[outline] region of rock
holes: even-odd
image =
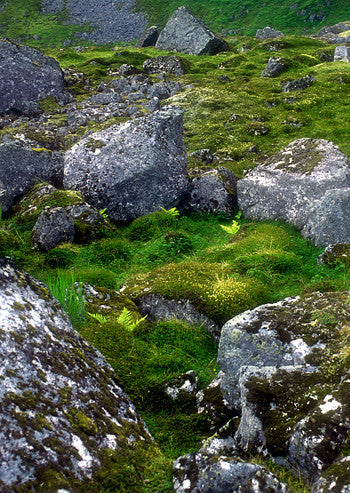
[[[138,44],[139,47],[144,47],[155,46],[156,43],[159,35],[158,28],[155,26],[150,26],[141,38]]]
[[[73,242],[74,236],[74,221],[64,208],[60,207],[48,208],[41,213],[33,229],[32,238],[32,243],[42,251],[47,252],[61,243]]]
[[[177,76],[181,76],[185,74],[185,73],[182,61],[177,57],[173,55],[167,56],[160,56],[148,59],[143,63],[143,70],[148,74],[161,73],[163,72],[172,74]]]
[[[290,144],[279,153],[269,159],[262,165],[258,166],[237,183],[238,203],[243,215],[255,220],[268,219],[280,219],[292,224],[301,231],[303,235],[322,245],[333,243],[350,241],[346,237],[349,232],[349,222],[346,218],[348,190],[350,186],[350,168],[348,159],[334,144],[326,140],[298,139]],[[339,223],[340,218],[344,218],[344,225]],[[330,207],[333,215],[330,215]],[[324,215],[321,218],[321,210]]]
[[[156,111],[159,111],[161,108],[159,99],[156,97],[152,97],[149,102],[147,106],[147,110],[148,109],[150,113],[152,113]]]
[[[101,92],[94,95],[86,101],[93,103],[94,104],[102,105],[106,105],[112,103],[123,103],[124,101],[121,95],[117,93],[113,92]]]
[[[281,482],[271,473],[265,468],[259,465],[243,461],[236,457],[196,454],[191,454],[178,458],[174,463],[173,469],[174,479],[174,491],[178,493],[209,493],[213,492],[218,493],[234,492],[241,493],[261,493],[265,492],[278,493],[287,493],[288,489],[287,485]]]
[[[312,493],[334,493],[338,492],[343,493],[350,493],[349,475],[350,477],[350,457],[347,456],[343,458],[336,461],[328,468],[325,471],[319,478],[312,486]]]
[[[166,395],[167,395],[173,400],[177,399],[194,397],[198,390],[198,377],[194,371],[191,370],[181,375],[167,384],[164,389]]]
[[[119,68],[118,70],[118,74],[122,76],[128,76],[138,74],[142,73],[141,72],[140,70],[133,66],[128,64],[122,64]]]
[[[312,84],[316,82],[316,81],[315,77],[311,75],[307,75],[296,80],[288,82],[282,87],[282,92],[288,92],[295,91],[304,90],[311,86]]]
[[[257,30],[256,34],[256,38],[262,40],[273,38],[276,38],[284,35],[283,33],[268,26],[265,27],[265,28]]]
[[[0,299],[1,307],[0,324],[2,337],[0,370],[2,382],[1,387],[0,435],[2,451],[0,459],[0,479],[1,491],[8,492],[17,490],[34,491],[80,490],[83,482],[92,480],[101,467],[101,454],[107,450],[111,461],[120,460],[142,442],[146,448],[151,445],[151,437],[132,404],[117,382],[114,372],[100,353],[83,340],[72,327],[67,316],[44,284],[40,283],[18,268],[10,260],[1,258],[0,263]]]
[[[229,50],[227,43],[222,40],[209,30],[201,20],[195,17],[184,7],[180,7],[174,13],[161,32],[155,45],[156,49],[181,52],[185,53],[198,55],[205,54],[214,55],[219,52]]]
[[[155,97],[159,99],[157,100],[162,100],[166,99],[170,97],[170,92],[164,84],[160,83],[157,83],[149,87],[147,94],[147,99],[151,99]]]
[[[343,45],[339,46],[338,45],[335,49],[334,56],[334,62],[342,61],[345,62],[350,62],[350,47]]]
[[[271,57],[268,61],[268,62],[261,75],[263,77],[276,77],[282,73],[282,72],[286,67],[281,58],[279,57]]]
[[[350,264],[350,243],[346,243],[344,244],[334,244],[328,245],[324,251],[318,257],[317,262],[322,265],[335,265],[339,263]]]
[[[61,104],[65,104],[70,101],[70,97],[65,90],[63,73],[57,61],[50,57],[44,55],[40,52],[34,49],[10,40],[0,39],[0,67],[1,71],[0,84],[0,114],[9,114],[33,116],[41,113],[39,104],[42,99],[46,97],[52,97]]]
[[[47,181],[58,187],[62,186],[63,176],[63,159],[61,153],[49,151],[43,148],[32,148],[27,143],[13,141],[6,143],[0,144],[0,190],[4,190],[1,200],[1,207],[2,213],[6,214],[10,209],[21,197],[31,187],[38,181]]]
[[[191,157],[193,157],[197,159],[204,164],[209,165],[207,164],[211,164],[217,159],[216,157],[210,149],[201,149],[191,153]]]
[[[92,241],[102,236],[104,228],[108,228],[110,226],[106,218],[94,208],[90,205],[84,202],[80,202],[80,203],[66,207],[65,209],[74,222],[74,242],[83,243]]]
[[[192,180],[190,192],[186,207],[190,210],[197,212],[201,212],[214,213],[223,212],[229,215],[232,215],[237,204],[237,193],[236,189],[237,181],[236,177],[233,172],[224,167],[220,167],[216,169],[197,174]]]
[[[174,319],[181,320],[189,324],[200,324],[204,326],[217,342],[218,342],[220,335],[220,328],[210,319],[196,310],[191,302],[187,300],[169,300],[157,294],[149,294],[142,297],[137,300],[138,307],[141,314],[149,316],[153,320],[169,320]]]
[[[182,110],[175,107],[166,107],[162,110],[154,112],[146,117],[130,121],[124,124],[112,127],[84,138],[69,150],[65,155],[64,184],[66,188],[80,191],[89,203],[98,209],[106,208],[110,218],[115,221],[128,221],[156,210],[161,207],[168,208],[179,204],[187,191],[189,183],[186,171],[187,161],[182,134]]]
[[[331,26],[324,26],[317,34],[318,37],[325,37],[323,36],[330,34],[328,33],[335,34],[339,34],[343,32],[348,31],[350,28],[350,23],[348,22],[341,22]]]

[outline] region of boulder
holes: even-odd
[[[279,57],[271,57],[268,61],[267,65],[266,66],[262,72],[261,77],[276,77],[282,73],[282,72],[286,67],[281,58]]]
[[[21,44],[8,40],[0,39],[0,71],[2,75],[0,77],[0,114],[9,114],[33,116],[41,112],[39,104],[42,99],[46,97],[54,97],[61,105],[69,102],[70,98],[64,87],[64,78],[63,73],[57,61],[50,57],[44,55],[39,51]]]
[[[324,251],[318,256],[317,262],[322,265],[335,265],[341,263],[349,265],[350,263],[350,243],[340,244],[334,244],[328,245]]]
[[[127,122],[90,135],[84,138],[70,149],[65,155],[64,184],[66,188],[80,191],[89,203],[98,209],[106,208],[109,216],[112,220],[125,222],[154,211],[161,207],[168,208],[178,205],[187,191],[189,184],[186,170],[187,160],[182,134],[182,110],[175,107],[166,107],[162,110],[154,112],[146,117]]]
[[[269,219],[279,219],[292,224],[301,231],[303,235],[320,245],[350,241],[350,232],[348,216],[348,203],[350,180],[350,163],[346,156],[332,143],[323,139],[317,140],[304,138],[294,141],[276,155],[267,160],[264,164],[258,166],[237,183],[238,204],[244,215],[254,220]],[[344,218],[344,225],[338,222]]]
[[[159,36],[158,28],[155,26],[150,26],[140,39],[138,45],[140,47],[144,47],[155,46],[156,43]]]
[[[336,44],[342,44],[350,42],[350,37],[349,33],[350,27],[350,22],[349,21],[345,22],[341,22],[336,24],[332,26],[325,26],[316,34],[319,38],[323,39],[329,43]]]
[[[63,207],[58,207],[54,208],[47,208],[41,213],[33,229],[32,236],[32,243],[42,251],[47,252],[61,243],[73,242],[74,236],[74,220]]]
[[[268,26],[265,26],[267,27],[257,30],[256,34],[256,38],[262,40],[273,38],[276,38],[284,35],[283,33]]]
[[[167,56],[160,56],[148,59],[143,63],[143,69],[147,74],[162,73],[169,73],[177,76],[181,76],[185,73],[182,61],[177,57],[173,55]]]
[[[42,148],[34,148],[25,143],[17,141],[0,144],[0,189],[5,191],[1,197],[1,212],[6,214],[15,203],[38,181],[47,181],[58,187],[62,186],[63,176],[63,158],[60,152],[52,152]]]
[[[224,167],[220,167],[214,170],[196,173],[192,180],[187,206],[189,210],[197,212],[215,213],[222,212],[232,216],[237,203],[237,194],[236,190],[237,180],[233,172]]]
[[[102,465],[108,469],[108,461],[121,461],[140,445],[147,448],[153,443],[150,435],[131,402],[119,385],[112,369],[100,353],[83,340],[72,327],[67,316],[59,304],[51,295],[46,286],[19,269],[8,259],[0,258],[0,301],[1,305],[0,324],[1,330],[0,371],[1,377],[0,436],[1,442],[0,471],[0,490],[5,493],[19,490],[24,491],[81,491],[83,482],[92,481]]]
[[[160,34],[155,47],[162,50],[175,51],[191,54],[200,55],[205,54],[214,55],[219,52],[229,50],[228,44],[210,31],[201,20],[195,17],[184,7],[180,7],[173,14]]]
[[[282,92],[288,92],[295,91],[304,90],[311,86],[312,84],[316,82],[316,81],[315,77],[311,75],[307,75],[296,80],[287,82],[282,88]]]
[[[345,62],[350,62],[350,48],[349,46],[341,45],[342,46],[338,46],[335,48],[334,57],[334,62],[342,61]]]
[[[336,461],[328,468],[326,470],[312,486],[312,493],[335,493],[339,492],[344,493],[350,493],[350,455]]]

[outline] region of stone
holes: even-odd
[[[197,212],[214,213],[222,212],[228,215],[233,215],[237,202],[237,193],[236,189],[237,181],[236,177],[233,172],[228,169],[223,167],[216,168],[218,169],[198,173],[193,177],[187,205],[186,206],[189,210]]]
[[[294,141],[277,154],[269,159],[263,164],[258,166],[237,183],[238,203],[243,215],[255,220],[267,219],[279,219],[294,225],[305,236],[321,246],[331,243],[348,242],[349,222],[346,215],[348,209],[347,200],[350,183],[350,163],[346,156],[332,143],[322,139],[318,140],[305,138]],[[344,224],[338,223],[344,218]]]
[[[262,466],[244,461],[236,457],[197,454],[193,453],[179,458],[175,461],[173,466],[174,484],[174,491],[178,493],[209,493],[213,492],[218,493],[232,492],[243,493],[261,493],[265,492],[278,493],[287,493],[288,489],[287,485],[279,481],[275,476]]]
[[[157,27],[155,26],[150,26],[144,34],[140,39],[138,45],[140,47],[144,47],[155,46],[156,43],[159,36],[159,32]]]
[[[123,64],[119,67],[118,72],[118,74],[122,76],[128,76],[137,74],[141,73],[141,71],[135,67],[131,65],[127,64]]]
[[[159,99],[157,100],[161,100],[168,99],[170,96],[170,92],[164,84],[160,83],[155,83],[157,84],[154,84],[148,89],[147,96],[148,99],[151,99],[155,97]]]
[[[198,377],[195,371],[190,370],[168,383],[164,388],[165,394],[174,400],[177,399],[187,399],[195,396],[198,390]]]
[[[325,471],[312,486],[312,493],[334,493],[338,492],[343,493],[350,493],[350,485],[349,481],[350,473],[350,456],[347,456],[334,462],[331,466],[326,469]]]
[[[3,214],[8,213],[18,200],[36,183],[42,181],[46,181],[58,187],[62,186],[63,176],[63,158],[61,153],[49,151],[43,148],[35,148],[23,142],[16,141],[0,144],[0,190],[4,191],[1,197],[1,209]]]
[[[217,158],[214,154],[210,149],[201,149],[191,153],[191,157],[193,157],[197,159],[202,163],[208,165],[213,163]]]
[[[311,75],[307,75],[296,80],[287,82],[282,88],[282,92],[288,92],[295,91],[304,90],[311,86],[312,84],[316,82],[316,81],[315,77]]]
[[[201,20],[195,17],[184,7],[179,7],[171,17],[164,28],[161,32],[155,45],[156,49],[181,52],[189,54],[201,55],[203,54],[214,55],[220,52],[229,50],[228,44],[210,31]]]
[[[64,182],[65,188],[81,191],[87,202],[98,209],[105,209],[111,220],[126,222],[154,211],[161,207],[168,208],[180,204],[188,189],[189,183],[186,169],[187,159],[182,134],[183,130],[182,121],[183,111],[175,107],[165,107],[160,111],[156,111],[148,116],[130,121],[87,136],[65,153]]]
[[[267,65],[266,66],[262,72],[261,77],[276,77],[281,74],[286,67],[281,58],[279,57],[271,57],[268,61]]]
[[[181,320],[189,324],[202,324],[218,343],[220,334],[220,327],[207,317],[196,310],[191,302],[187,300],[169,300],[157,294],[148,294],[138,299],[137,303],[139,310],[142,315],[147,315],[152,320]]]
[[[32,241],[34,245],[38,247],[41,251],[46,252],[62,243],[72,242],[74,238],[74,220],[63,207],[57,207],[55,208],[47,208],[41,213],[33,229],[32,236]]]
[[[323,252],[318,256],[317,263],[321,265],[330,265],[328,266],[336,265],[340,263],[346,264],[346,265],[350,264],[350,243],[338,243],[336,244],[332,244],[327,246]]]
[[[256,34],[256,38],[262,40],[273,38],[276,38],[284,35],[283,33],[268,26],[265,27],[265,28],[257,30]]]
[[[334,58],[334,62],[342,61],[345,62],[350,62],[350,47],[348,46],[342,45],[335,47]]]
[[[41,113],[39,102],[46,97],[51,97],[61,104],[65,104],[69,102],[71,98],[65,90],[64,79],[63,73],[57,61],[50,57],[44,55],[37,50],[15,42],[10,40],[0,39],[0,67],[1,71],[0,82],[0,114],[8,114],[34,116]]]
[[[143,69],[147,74],[162,73],[169,73],[177,76],[181,76],[185,74],[185,73],[182,61],[177,57],[173,55],[167,56],[159,56],[152,58],[146,60],[143,64]]]
[[[0,258],[1,343],[0,356],[1,393],[0,428],[1,449],[0,466],[0,491],[59,491],[73,491],[80,490],[83,482],[91,481],[102,466],[101,453],[105,451],[117,461],[125,453],[132,452],[141,442],[145,448],[152,446],[152,438],[128,397],[121,388],[112,369],[99,352],[82,339],[70,323],[66,314],[44,284],[34,279],[8,259]]]

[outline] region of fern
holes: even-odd
[[[160,207],[161,210],[165,212],[170,216],[174,218],[178,217],[179,216],[179,212],[176,207],[174,207],[170,209],[166,209],[162,207]]]
[[[101,314],[97,313],[92,313],[88,312],[88,315],[97,321],[102,325],[106,323],[107,322],[107,318]]]
[[[146,319],[147,315],[135,321],[131,312],[125,307],[124,307],[118,318],[118,323],[124,327],[127,330],[131,332],[143,321]]]
[[[233,220],[231,225],[228,226],[220,225],[222,229],[226,232],[231,235],[235,235],[239,230],[241,226],[240,222],[239,221],[241,217],[241,211],[239,211]]]

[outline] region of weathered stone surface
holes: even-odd
[[[186,171],[187,160],[182,134],[182,110],[175,107],[167,107],[162,110],[154,112],[147,117],[131,121],[119,126],[114,126],[84,138],[69,150],[65,156],[64,183],[66,188],[78,190],[82,193],[88,202],[98,209],[106,208],[110,218],[116,221],[128,221],[156,210],[161,207],[168,208],[178,204],[188,188],[188,179]]]
[[[167,320],[176,319],[184,321],[190,324],[202,324],[212,335],[217,342],[220,336],[220,328],[210,319],[196,310],[191,302],[187,300],[169,300],[157,294],[150,294],[142,297],[137,300],[138,307],[142,315],[147,315],[154,320]]]
[[[152,26],[147,29],[147,30],[143,35],[140,40],[138,45],[140,46],[138,47],[144,47],[155,46],[156,43],[159,36],[159,32],[157,27],[156,26]]]
[[[63,207],[58,207],[54,208],[48,208],[41,213],[33,229],[32,236],[32,243],[40,249],[40,250],[45,252],[50,250],[61,243],[72,242],[74,238],[74,220]]]
[[[350,264],[350,243],[343,243],[338,244],[334,244],[328,245],[324,251],[318,256],[317,262],[322,265],[335,265],[341,263],[346,264]]]
[[[61,153],[47,151],[46,149],[32,148],[28,145],[22,142],[9,142],[0,144],[0,189],[5,191],[1,198],[1,208],[3,213],[7,213],[10,209],[30,187],[39,181],[47,181],[56,186],[62,186],[63,176],[63,158]]]
[[[265,492],[278,493],[287,493],[288,489],[287,485],[281,482],[271,473],[265,468],[256,464],[245,462],[238,458],[232,457],[197,454],[188,454],[190,455],[180,457],[174,464],[174,490],[178,493],[225,493],[229,492],[246,493],[261,493]]]
[[[173,400],[178,399],[184,398],[194,397],[198,390],[198,377],[195,371],[191,370],[183,374],[178,377],[165,385],[164,389],[166,394]]]
[[[303,235],[320,245],[350,241],[349,222],[346,217],[348,206],[346,202],[350,185],[350,167],[348,158],[332,143],[325,140],[299,139],[291,143],[279,153],[269,159],[262,165],[258,166],[237,183],[238,204],[244,215],[256,220],[263,219],[280,219],[292,224],[302,231]],[[338,222],[344,216],[344,225]],[[330,215],[330,206],[333,215]],[[329,203],[325,198],[326,193]],[[323,217],[318,211],[322,211]]]
[[[311,75],[307,75],[296,80],[287,82],[282,88],[282,92],[288,92],[295,91],[304,90],[311,86],[312,84],[316,82],[316,81],[315,77]]]
[[[54,97],[58,102],[63,104],[68,102],[70,98],[65,90],[63,73],[57,61],[32,48],[7,40],[1,39],[0,44],[0,114],[12,113],[17,115],[22,114],[30,116],[40,114],[40,109],[39,104],[40,100],[46,97]]]
[[[163,72],[172,74],[178,76],[182,76],[185,72],[181,60],[177,57],[173,55],[167,56],[160,56],[148,59],[143,63],[143,69],[147,74],[161,73]]]
[[[272,38],[276,38],[284,35],[283,33],[268,26],[265,27],[265,28],[257,30],[256,34],[256,38],[259,39],[263,40]]]
[[[196,212],[215,212],[213,213],[223,212],[229,215],[232,215],[237,204],[237,190],[236,192],[237,180],[233,172],[223,167],[219,168],[201,173],[197,173],[192,180],[191,185],[190,194],[188,200],[187,208]]]
[[[341,22],[336,24],[332,26],[324,26],[317,34],[317,36],[327,41],[328,43],[339,44],[350,43],[350,37],[349,33],[350,27],[350,22],[348,21],[346,22]]]
[[[268,62],[261,75],[263,77],[276,77],[282,73],[282,72],[286,67],[281,58],[279,57],[271,57],[268,61]]]
[[[59,304],[50,294],[46,286],[15,267],[8,259],[0,258],[0,302],[1,306],[0,323],[1,330],[0,371],[2,381],[0,396],[0,435],[1,443],[0,470],[0,487],[2,492],[9,493],[18,489],[25,491],[56,490],[60,487],[73,491],[77,482],[93,477],[95,470],[101,466],[100,454],[104,448],[117,452],[119,456],[141,442],[150,443],[150,435],[127,397],[118,384],[112,369],[106,362],[100,353],[83,340],[73,328]]]
[[[346,456],[346,457],[334,462],[320,477],[312,486],[312,493],[350,493],[350,456]]]
[[[155,46],[157,49],[172,50],[185,53],[198,55],[205,54],[213,55],[219,52],[229,50],[227,43],[222,40],[209,30],[201,20],[195,17],[184,7],[180,7],[174,13],[160,34]]]
[[[350,62],[350,47],[343,45],[339,46],[338,45],[335,49],[334,56],[334,62],[342,61],[345,62]]]

